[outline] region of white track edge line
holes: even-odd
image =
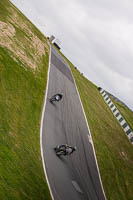
[[[85,119],[88,129],[88,130],[90,134],[91,140],[93,142],[91,142],[93,149],[94,155],[96,162],[96,164],[98,172],[99,178],[103,192],[103,193],[106,200],[106,197],[103,186],[100,173],[97,160],[94,146],[92,137],[88,123],[84,109],[82,103],[79,93],[76,83],[76,82],[72,73],[70,66],[68,65],[72,75],[74,81],[78,96],[79,96],[79,98],[83,112]]]
[[[49,43],[50,49],[49,62],[49,66],[47,76],[47,82],[46,91],[44,99],[44,103],[42,113],[41,123],[40,132],[40,143],[41,153],[42,161],[44,172],[48,186],[50,193],[51,196],[53,200],[54,200],[54,199],[50,185],[47,174],[46,170],[46,166],[45,165],[43,153],[42,140],[42,135],[43,123],[45,110],[47,97],[48,92],[49,78],[50,69],[51,63],[51,46]]]

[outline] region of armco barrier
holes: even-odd
[[[106,92],[105,91],[105,90],[99,87],[98,89],[102,96],[103,96],[104,100],[109,107],[113,114],[116,118],[124,131],[126,134],[131,143],[133,144],[133,132],[128,124],[124,118],[120,113],[119,111],[113,103]]]

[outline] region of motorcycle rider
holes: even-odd
[[[61,144],[63,145],[59,145],[56,147],[55,148],[56,155],[58,155],[58,154],[61,155],[69,155],[73,153],[75,150],[76,152],[76,147],[72,147],[72,146],[65,144]],[[60,153],[61,154],[59,154],[59,153]]]
[[[56,101],[60,101],[62,99],[63,95],[64,94],[56,94],[50,98],[49,101],[51,102]]]

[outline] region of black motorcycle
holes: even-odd
[[[66,155],[65,148],[66,150],[65,145],[63,146],[64,145],[61,146],[59,145],[54,148],[54,149],[56,153],[57,156]]]
[[[72,154],[75,150],[76,152],[76,147],[73,147],[66,144],[61,144],[63,145],[57,145],[54,149],[56,153],[57,156],[66,155],[64,156]]]

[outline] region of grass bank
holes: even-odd
[[[49,57],[49,49],[46,39],[30,21],[7,0],[2,0],[0,3],[0,74],[0,199],[5,200],[23,200],[30,199],[35,200],[40,199],[49,200],[50,197],[47,185],[45,179],[42,164],[40,150],[40,127],[41,115],[46,86]]]
[[[86,115],[91,132],[95,148],[97,158],[104,189],[108,200],[133,200],[133,172],[133,147],[127,138],[125,134],[115,118],[109,108],[104,101],[101,95],[97,89],[97,86],[95,85],[87,79],[73,66],[69,60],[65,58],[70,66],[77,85],[78,89],[82,102]],[[131,116],[133,118],[133,113],[129,113],[125,108],[120,108],[119,104],[118,108],[128,120],[132,124]]]

